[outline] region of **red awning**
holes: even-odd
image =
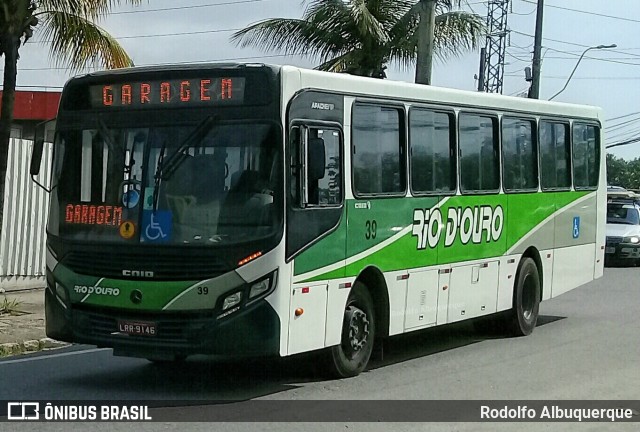
[[[14,120],[41,120],[39,121],[49,120],[56,117],[61,95],[61,92],[26,91],[16,91],[14,110]],[[1,108],[1,99],[2,91],[0,91],[0,110]]]

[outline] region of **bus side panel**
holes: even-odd
[[[588,282],[592,281],[595,269],[595,252],[597,225],[597,194],[593,192],[585,195],[557,213],[556,217],[554,267],[552,297],[555,297]],[[577,192],[566,192],[566,194],[574,194]]]
[[[511,309],[513,302],[513,290],[518,264],[521,258],[522,254],[509,254],[502,258],[500,264],[500,272],[498,284],[498,291],[496,305],[496,312],[499,312]]]
[[[556,210],[556,193],[540,193],[508,194],[508,205],[506,221],[507,227],[508,261],[509,268],[507,272],[508,283],[503,283],[500,287],[498,306],[498,311],[512,308],[513,290],[514,284],[517,278],[517,269],[524,253],[530,248],[534,248],[540,256],[542,263],[542,293],[542,299],[547,299],[551,297],[551,289],[553,262],[553,254],[548,256],[554,245],[555,218],[553,216]]]

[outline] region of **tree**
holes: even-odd
[[[415,80],[416,83],[429,85],[431,84],[433,52],[433,47],[435,40],[435,27],[436,5],[436,0],[420,0],[419,5],[419,12],[417,48],[417,54]]]
[[[606,156],[607,180],[607,184],[616,186],[629,187],[628,168],[629,163],[623,159],[617,157],[612,154],[608,153]]]
[[[2,226],[4,201],[5,178],[7,169],[10,134],[13,117],[19,54],[19,49],[32,37],[34,30],[40,30],[43,40],[50,40],[50,54],[56,64],[67,64],[73,73],[90,64],[100,64],[106,68],[112,68],[132,66],[132,60],[114,38],[95,23],[97,19],[107,14],[112,7],[122,2],[117,0],[0,0],[0,57],[4,56],[4,68],[2,102],[0,117],[0,231]],[[126,0],[130,4],[138,4],[143,0]]]
[[[379,78],[385,77],[384,71],[390,61],[396,61],[405,67],[411,67],[416,61],[419,35],[424,33],[419,25],[421,2],[414,0],[310,0],[302,19],[267,19],[251,25],[233,34],[231,39],[241,46],[259,46],[270,51],[280,51],[290,55],[301,55],[311,57],[320,57],[321,63],[315,69]],[[452,11],[453,7],[463,0],[436,0],[434,52],[443,59],[475,47],[484,30],[483,20],[477,15],[461,11]]]

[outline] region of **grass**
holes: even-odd
[[[13,316],[27,313],[19,309],[22,302],[16,299],[10,300],[5,296],[4,299],[0,305],[0,316],[5,315],[9,315]]]

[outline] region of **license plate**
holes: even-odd
[[[152,322],[138,321],[118,321],[118,328],[119,332],[132,335],[155,336],[157,333],[157,328],[156,323]]]
[[[615,247],[606,247],[605,249],[605,253],[607,254],[611,254],[615,253],[616,249]]]

